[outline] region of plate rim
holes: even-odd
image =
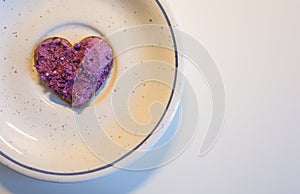
[[[159,127],[169,111],[173,102],[174,102],[174,97],[178,82],[179,58],[178,48],[178,44],[174,29],[173,28],[172,21],[164,5],[163,0],[154,0],[158,6],[162,13],[165,19],[170,31],[174,45],[175,61],[175,72],[173,84],[171,94],[166,105],[166,107],[161,117],[156,125],[152,130],[140,143],[127,153],[123,156],[114,161],[110,164],[105,165],[100,167],[88,170],[76,172],[53,172],[30,166],[17,161],[0,150],[0,163],[9,168],[19,173],[34,179],[42,180],[52,182],[76,182],[83,181],[99,177],[100,173],[106,173],[110,170],[116,169],[115,164],[123,160],[131,155],[144,144],[151,137],[152,137]],[[179,102],[178,102],[172,106],[174,106],[174,112],[176,112],[178,107]],[[170,117],[173,117],[174,113],[172,113]]]

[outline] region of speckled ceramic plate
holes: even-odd
[[[151,147],[159,138],[163,134],[177,107],[178,103],[174,96],[180,80],[178,72],[180,67],[176,50],[176,41],[172,28],[173,24],[163,2],[156,0],[56,0],[40,1],[36,0],[20,1],[4,1],[0,1],[0,94],[0,161],[5,165],[27,176],[47,181],[64,182],[80,181],[102,176],[115,168],[121,168]],[[95,95],[89,104],[80,109],[74,109],[44,87],[41,83],[33,65],[34,50],[37,44],[48,37],[59,36],[67,39],[73,43],[92,35],[101,36],[107,39],[114,51],[115,56],[112,72],[103,89]]]

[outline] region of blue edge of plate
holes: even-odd
[[[0,155],[15,164],[23,168],[40,173],[51,175],[66,176],[83,175],[97,172],[108,168],[113,166],[120,161],[127,157],[145,143],[153,134],[157,129],[159,125],[163,119],[170,106],[172,100],[174,96],[175,88],[177,80],[178,70],[178,53],[176,40],[174,30],[173,30],[171,22],[165,10],[159,0],[155,0],[162,12],[166,20],[171,32],[173,41],[174,42],[175,60],[175,64],[176,68],[174,81],[173,86],[173,87],[170,98],[168,102],[165,110],[163,114],[158,123],[147,137],[139,144],[133,149],[125,155],[110,164],[97,168],[86,171],[69,173],[52,172],[43,170],[26,165],[19,162],[13,159],[6,154],[1,151],[0,150]]]

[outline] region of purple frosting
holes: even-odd
[[[99,37],[92,37],[88,37],[73,46],[66,39],[56,37],[47,39],[39,44],[35,52],[35,66],[40,76],[40,79],[43,80],[48,88],[53,91],[64,100],[74,107],[79,107],[84,105],[89,102],[90,99],[93,95],[105,82],[111,70],[113,62],[113,53],[111,48],[106,41]]]

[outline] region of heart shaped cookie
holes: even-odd
[[[44,81],[46,86],[73,107],[79,107],[88,103],[93,95],[107,80],[111,70],[113,62],[113,53],[111,48],[106,41],[99,37],[93,36],[86,38],[72,46],[68,40],[57,37],[50,38],[43,41],[38,45],[35,51],[35,67],[40,75],[40,79]]]

